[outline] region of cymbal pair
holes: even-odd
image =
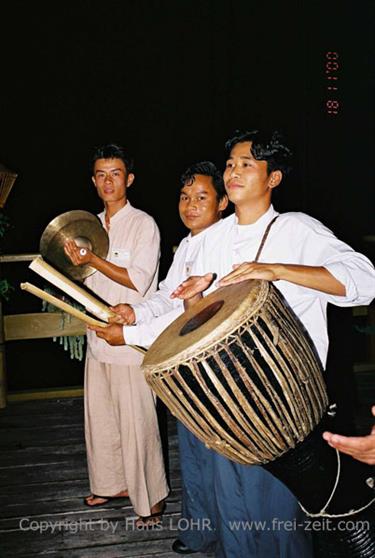
[[[70,260],[66,255],[64,249],[64,245],[67,240],[74,240],[77,245],[82,250],[90,250],[98,256],[102,258],[106,258],[109,248],[109,237],[99,218],[89,212],[81,210],[73,210],[57,216],[48,224],[41,237],[40,244],[40,252],[44,259],[61,271],[76,280],[81,281],[96,271],[90,265],[74,266]]]

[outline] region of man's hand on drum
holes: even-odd
[[[374,425],[370,434],[366,436],[358,437],[348,437],[328,432],[323,432],[323,437],[328,443],[332,447],[342,452],[352,456],[353,458],[368,464],[371,465],[375,465],[375,425]],[[375,405],[372,408],[372,413],[375,417]]]
[[[106,327],[88,326],[88,329],[95,331],[97,336],[98,337],[105,340],[109,345],[117,346],[126,344],[123,333],[123,326],[120,324],[116,324],[114,323]]]
[[[94,255],[91,251],[85,248],[83,249],[78,246],[73,240],[67,240],[64,244],[64,249],[65,253],[69,258],[73,264],[73,265],[78,266],[80,265],[91,264],[93,259]]]
[[[274,281],[278,280],[277,269],[279,264],[274,264],[251,262],[243,262],[245,263],[233,265],[233,271],[228,274],[218,282],[218,286],[226,286],[232,284],[241,282],[250,279],[261,279],[269,281]]]
[[[135,323],[136,319],[135,313],[132,307],[128,304],[118,304],[109,308],[117,314],[109,319],[109,323],[117,323],[127,325],[131,325]]]
[[[203,276],[191,276],[177,287],[170,295],[171,298],[179,298],[185,300],[185,307],[191,306],[197,302],[202,298],[202,294],[211,284],[216,277],[216,274],[212,273],[208,273]]]

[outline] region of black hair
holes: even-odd
[[[211,177],[213,186],[216,192],[218,201],[224,198],[226,194],[222,174],[217,168],[213,162],[207,161],[202,161],[204,162],[199,162],[188,167],[185,172],[181,175],[180,179],[182,186],[187,185],[191,185],[195,179],[195,175],[202,175]]]
[[[236,130],[233,137],[226,141],[225,148],[229,154],[234,146],[238,143],[252,141],[251,149],[251,153],[256,160],[265,160],[267,163],[267,170],[268,174],[276,170],[280,170],[286,176],[291,170],[292,151],[283,143],[284,141],[282,134],[276,130],[268,134],[257,130],[247,131]]]
[[[109,143],[95,148],[92,155],[91,160],[91,170],[93,173],[95,162],[99,159],[110,159],[114,158],[122,160],[125,166],[127,173],[128,174],[133,172],[134,164],[133,158],[130,156],[122,146],[113,143]]]

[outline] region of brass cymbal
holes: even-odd
[[[88,249],[103,259],[107,256],[109,247],[109,238],[107,232],[103,227],[99,218],[89,212],[81,210],[72,210],[56,217],[48,224],[41,237],[40,244],[40,252],[44,259],[52,265],[75,280],[82,280],[96,271],[90,265],[74,266],[64,251],[64,245],[67,240],[74,240],[79,247]]]

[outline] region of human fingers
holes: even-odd
[[[109,317],[107,321],[111,324],[120,324],[127,325],[128,322],[127,321],[122,315],[118,314],[117,315]]]
[[[94,331],[98,331],[102,329],[101,327],[92,325],[87,325],[87,329],[90,330]]]
[[[66,255],[67,255],[74,265],[80,265],[80,256],[79,249],[75,243],[75,242],[70,240],[65,242],[64,247],[64,251]]]
[[[173,298],[181,298],[181,295],[185,295],[192,287],[193,289],[196,282],[197,277],[191,277],[181,283],[171,294],[170,297]]]
[[[371,440],[372,436],[367,436],[349,437],[328,432],[323,433],[323,438],[333,447],[341,451],[350,455],[361,454],[370,450],[375,449],[375,443]]]
[[[110,323],[122,323],[128,325],[133,324],[136,320],[135,312],[131,305],[125,304],[119,304],[111,308],[117,315],[110,319]]]
[[[208,273],[203,276],[195,276],[191,277],[185,281],[171,294],[171,298],[180,298],[184,300],[191,298],[195,296],[204,292],[210,285],[216,277],[216,274],[212,273]]]
[[[126,308],[129,308],[129,305],[125,303],[120,303],[118,304],[115,305],[111,306],[110,305],[110,309],[119,314],[120,314],[126,310]]]
[[[125,344],[123,332],[123,326],[119,324],[111,324],[104,330],[102,334],[98,331],[97,335],[105,340],[108,344],[116,346]]]
[[[185,300],[191,298],[200,292],[200,290],[192,287],[190,286],[180,286],[169,296],[172,298],[179,298],[183,300]]]
[[[249,262],[246,262],[241,264],[235,264],[235,269],[224,277],[218,282],[219,286],[226,286],[235,283],[240,282],[250,277],[254,270],[253,264]]]

